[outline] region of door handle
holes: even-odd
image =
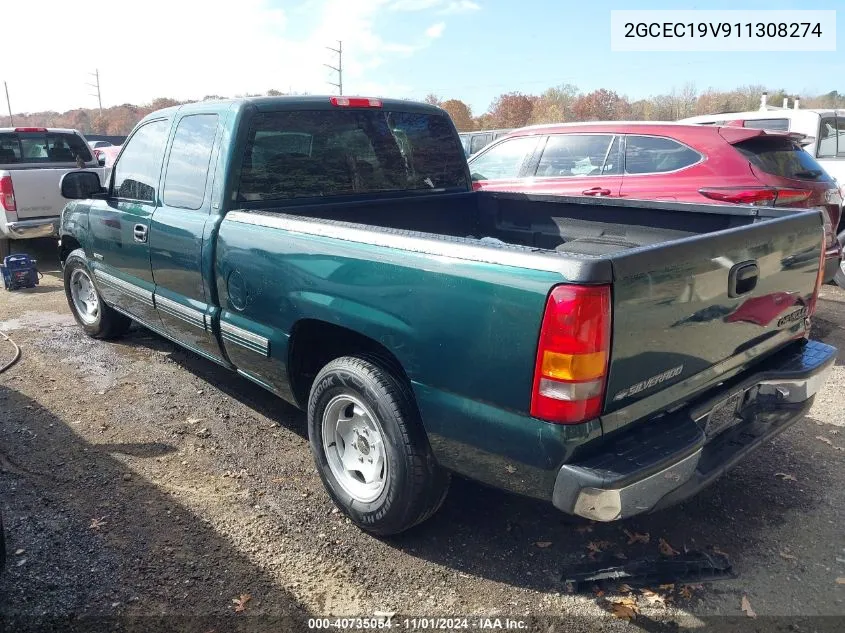
[[[611,194],[611,190],[609,189],[598,187],[587,189],[582,191],[582,195],[593,196],[608,196]]]
[[[147,225],[141,224],[135,224],[133,230],[134,239],[136,242],[145,243],[147,242],[148,229]]]

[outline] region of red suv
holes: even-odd
[[[808,208],[823,207],[827,210],[825,282],[831,280],[838,269],[842,251],[834,231],[839,222],[842,199],[836,184],[812,156],[801,148],[798,135],[748,128],[662,123],[630,123],[609,122],[535,126],[518,130],[484,148],[468,160],[475,188],[579,196],[583,195],[691,202],[711,202]]]

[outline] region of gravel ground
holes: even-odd
[[[140,328],[116,343],[88,340],[70,316],[48,244],[37,246],[46,275],[37,290],[0,294],[0,325],[23,349],[22,361],[0,377],[0,505],[7,533],[8,566],[0,580],[0,628],[9,631],[305,631],[309,616],[369,616],[379,610],[413,616],[467,616],[471,628],[508,617],[538,631],[639,630],[845,631],[845,408],[841,402],[845,373],[842,359],[807,417],[693,499],[676,508],[619,523],[593,524],[563,516],[552,507],[457,479],[442,509],[433,519],[399,538],[379,539],[359,531],[334,509],[313,466],[302,413],[248,382]],[[606,600],[625,596],[569,595],[561,582],[561,569],[586,559],[592,547],[629,558],[657,554],[660,538],[678,550],[715,548],[731,557],[737,579],[658,590],[658,597],[634,595],[639,613],[630,623],[612,616]],[[845,349],[845,291],[826,286],[815,323],[816,337]],[[649,542],[629,544],[626,532],[649,535]],[[11,355],[11,347],[0,339],[0,362]],[[758,617],[750,619],[741,608],[744,597]]]

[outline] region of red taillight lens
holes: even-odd
[[[15,128],[15,132],[21,132],[25,133],[36,132],[46,132],[48,128],[40,127],[19,127]]]
[[[380,99],[356,97],[330,97],[331,104],[338,107],[346,107],[381,108],[383,105]]]
[[[539,338],[531,403],[531,416],[551,422],[569,424],[579,423],[600,415],[605,389],[610,343],[611,299],[609,286],[590,286],[562,285],[554,288],[548,298]]]
[[[5,176],[0,179],[0,206],[2,206],[5,211],[14,212],[16,211],[16,205],[13,185],[11,176]]]
[[[703,188],[698,191],[702,195],[715,201],[739,204],[748,204],[758,206],[785,206],[798,205],[809,200],[812,194],[811,190],[780,189],[772,187],[741,187],[739,188]]]

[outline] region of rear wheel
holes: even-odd
[[[63,269],[65,294],[70,308],[77,322],[90,337],[103,339],[116,338],[126,333],[131,325],[131,319],[109,307],[102,299],[95,286],[82,249],[77,249],[70,253],[65,261],[64,271]]]
[[[336,504],[362,529],[381,535],[397,534],[427,519],[439,508],[447,493],[450,477],[434,460],[409,386],[389,368],[389,364],[368,356],[349,356],[333,360],[320,371],[312,386],[308,408],[308,425],[310,445],[323,483]]]

